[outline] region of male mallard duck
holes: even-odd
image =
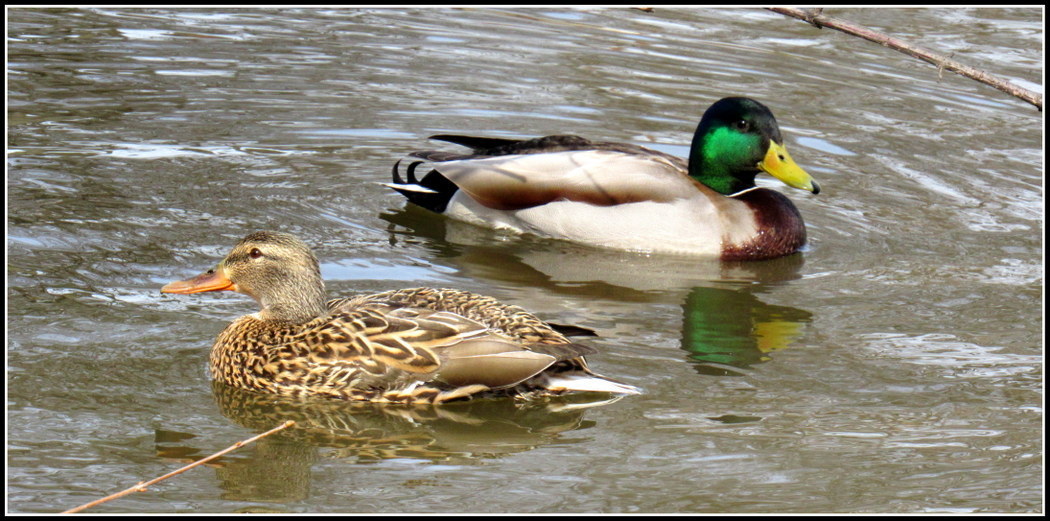
[[[501,304],[491,297],[450,289],[415,288],[327,301],[317,259],[307,245],[290,234],[263,231],[250,234],[237,243],[217,267],[191,279],[169,283],[160,291],[181,294],[209,291],[230,290],[250,295],[261,305],[262,311],[235,319],[218,337],[209,356],[212,377],[232,386],[285,395],[311,395],[382,402],[435,403],[482,394],[545,395],[579,390],[635,395],[639,389],[592,374],[582,356],[596,350],[567,340],[566,336],[518,306]]]
[[[623,250],[720,256],[723,260],[758,260],[796,253],[807,241],[803,218],[789,199],[777,191],[756,187],[754,177],[763,170],[790,186],[818,193],[819,185],[789,157],[774,116],[766,106],[750,98],[732,97],[715,102],[704,114],[693,137],[689,160],[630,144],[591,141],[577,136],[559,135],[525,140],[439,135],[430,138],[470,147],[474,153],[466,155],[435,151],[413,152],[407,166],[406,179],[399,172],[401,160],[393,167],[393,183],[386,184],[420,206],[471,223]],[[419,181],[415,170],[426,162],[431,170]]]

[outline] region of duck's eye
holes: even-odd
[[[257,248],[253,248],[250,252],[249,254],[250,258],[255,259],[259,258],[263,256],[263,253]]]
[[[740,131],[744,131],[745,132],[749,130],[750,126],[748,121],[742,119],[734,122],[733,125],[734,128]]]

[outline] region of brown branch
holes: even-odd
[[[68,510],[62,513],[75,513],[108,501],[114,499],[127,495],[133,492],[140,492],[145,491],[147,487],[166,479],[213,460],[225,454],[264,437],[294,425],[294,421],[290,420],[275,428],[248,439],[240,441],[225,449],[174,471],[146,482],[141,482],[132,487],[122,491]]]
[[[960,63],[931,51],[847,21],[823,15],[821,9],[806,9],[773,7],[768,10],[796,18],[811,24],[818,28],[827,27],[860,37],[883,45],[938,66],[940,71],[948,70],[981,82],[1035,105],[1042,112],[1043,97],[1039,94],[977,69]]]

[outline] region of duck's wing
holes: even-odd
[[[333,300],[327,303],[330,310],[379,304],[387,306],[414,308],[450,312],[480,323],[485,327],[494,330],[523,344],[562,344],[570,342],[560,330],[519,306],[502,302],[495,298],[463,290],[448,288],[417,287],[400,289],[348,298]],[[577,328],[573,334],[580,334],[581,328]]]
[[[452,160],[434,163],[430,166],[472,198],[486,207],[501,210],[515,210],[537,206],[558,200],[566,200],[606,206],[645,201],[666,202],[681,198],[695,196],[698,192],[697,183],[687,176],[681,164],[661,156],[636,154],[609,150],[579,150]]]
[[[550,365],[536,373],[536,378],[530,377],[529,384],[555,392],[588,391],[633,394],[639,393],[640,389],[594,373],[589,369],[584,356],[598,352],[592,347],[571,342],[567,337],[581,335],[596,336],[594,330],[545,322],[519,306],[503,303],[492,297],[456,289],[420,287],[403,289],[333,301],[328,304],[335,309],[342,305],[353,306],[371,306],[375,305],[406,308],[406,312],[414,313],[421,309],[449,313],[475,321],[491,331],[496,331],[501,339],[512,339],[511,351],[507,351],[507,345],[492,346],[484,343],[466,342],[449,350],[450,356],[455,356],[458,361],[447,364],[439,371],[447,378],[453,378],[453,372],[465,368],[470,378],[464,381],[478,381],[488,375],[502,375],[499,385],[506,388],[510,381],[524,375],[526,370],[511,378],[506,371],[513,366],[507,358],[527,358],[539,360],[536,353],[553,357]],[[523,355],[513,350],[528,350],[532,355]]]
[[[473,388],[473,392],[511,387],[538,374],[559,361],[574,359],[593,352],[593,348],[577,344],[542,344],[528,345],[494,331],[483,324],[452,312],[408,307],[398,304],[371,301],[354,303],[351,308],[345,304],[334,313],[299,336],[314,372],[344,375],[352,373],[353,379],[366,385],[394,390],[404,389],[422,391],[431,383],[441,388]]]
[[[406,196],[412,202],[441,213],[457,190],[461,190],[484,206],[499,210],[516,210],[542,205],[559,199],[604,206],[645,201],[665,202],[707,191],[687,175],[687,161],[682,158],[636,145],[610,142],[595,142],[573,135],[558,135],[526,140],[519,140],[453,135],[438,135],[431,138],[463,145],[472,149],[470,154],[430,151],[414,152],[394,166],[389,186]],[[416,171],[427,172],[423,177],[417,176]]]
[[[460,387],[481,384],[493,389],[509,388],[537,375],[559,361],[578,357],[593,351],[578,344],[563,344],[559,345],[539,344],[530,349],[523,349],[521,345],[508,342],[504,339],[480,338],[461,342],[441,350],[442,366],[435,372],[434,379],[446,384]]]

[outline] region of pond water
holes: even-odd
[[[7,329],[8,511],[55,513],[125,489],[293,418],[298,426],[135,494],[94,507],[90,512],[1028,512],[1043,511],[1043,118],[1034,106],[869,42],[759,9],[216,9],[9,9],[8,14]],[[261,228],[294,232],[316,249],[331,296],[426,285],[469,289],[526,307],[545,319],[595,329],[595,370],[644,389],[644,394],[585,409],[570,399],[523,407],[495,399],[417,410],[341,403],[293,403],[212,386],[206,374],[207,350],[225,323],[256,308],[241,294],[161,295],[160,286],[212,267],[238,238]],[[566,133],[645,145],[683,156],[704,108],[726,95],[749,95],[772,107],[794,159],[820,182],[819,196],[761,180],[791,197],[807,221],[810,243],[803,253],[774,261],[744,264],[599,250],[552,240],[502,234],[433,217],[383,186],[395,161],[410,151],[454,146],[426,141],[438,132],[514,138]],[[894,34],[1042,92],[1042,9],[832,9],[830,14]]]

